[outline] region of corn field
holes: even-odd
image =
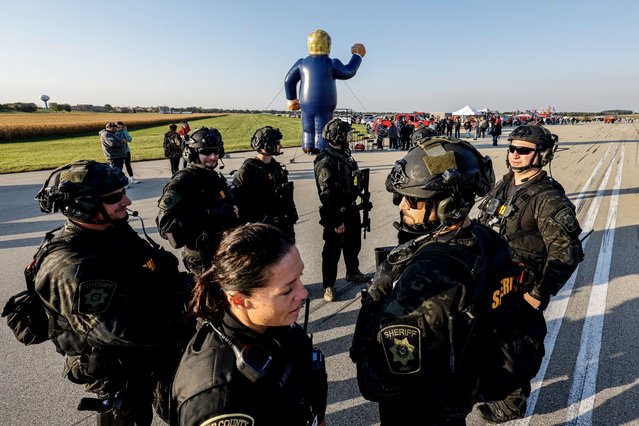
[[[175,123],[179,125],[179,121],[211,117],[216,116],[215,114],[168,114],[146,113],[125,114],[117,113],[86,113],[80,112],[64,113],[14,113],[0,114],[0,143],[4,142],[61,136],[65,136],[90,133],[95,134],[105,127],[106,122],[123,121],[129,130],[157,125]]]

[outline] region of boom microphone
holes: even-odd
[[[138,211],[127,208],[126,209],[127,211],[131,216],[136,217],[141,221],[141,225],[143,233],[148,242],[156,249],[159,249],[160,246],[153,240],[149,237],[146,231],[143,219],[139,216],[139,212]]]
[[[222,158],[219,158],[219,161],[221,164],[219,168],[220,168],[220,170],[224,169],[225,165]]]

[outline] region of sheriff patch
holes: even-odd
[[[572,233],[576,231],[578,227],[578,222],[577,222],[573,212],[568,206],[558,212],[553,216],[554,221],[561,225],[568,233]]]
[[[253,418],[247,415],[238,413],[232,414],[227,414],[214,417],[203,422],[200,426],[254,426],[255,422]]]
[[[168,189],[161,198],[158,203],[159,208],[163,210],[167,210],[179,203],[183,198],[176,192],[170,189]]]
[[[78,298],[77,302],[78,312],[82,314],[97,314],[105,312],[108,308],[117,287],[116,282],[105,280],[92,280],[83,282],[79,285]]]
[[[393,374],[413,374],[419,372],[421,368],[421,330],[416,327],[403,324],[395,324],[380,329],[380,336],[389,369]]]
[[[320,172],[318,178],[319,181],[323,183],[327,181],[330,177],[331,174],[330,173],[326,168],[323,168]]]

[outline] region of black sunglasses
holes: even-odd
[[[535,151],[535,148],[524,147],[512,145],[508,145],[508,152],[513,153],[517,152],[517,154],[522,155],[527,155]]]
[[[114,193],[101,197],[100,198],[101,201],[106,204],[115,204],[121,201],[122,199],[126,194],[126,190],[124,187],[120,192]]]
[[[220,149],[216,147],[205,147],[203,148],[197,148],[197,153],[202,155],[209,156],[213,154],[218,155],[219,155],[220,151]]]
[[[418,203],[421,201],[426,201],[425,199],[417,198],[419,197],[408,196],[404,196],[408,204],[411,209],[417,209],[418,207]]]

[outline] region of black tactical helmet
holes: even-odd
[[[49,213],[60,211],[66,216],[76,221],[88,223],[95,223],[94,217],[99,213],[102,206],[101,196],[127,186],[129,180],[120,169],[103,163],[99,163],[92,160],[79,160],[57,168],[52,172],[35,198],[38,202],[42,212]]]
[[[519,140],[525,141],[533,143],[537,146],[536,152],[528,166],[516,169],[522,171],[533,167],[546,166],[554,157],[554,153],[557,149],[558,143],[558,136],[552,133],[547,129],[540,125],[522,125],[515,128],[508,137],[508,141]],[[537,155],[539,158],[539,164],[535,166],[535,162]],[[506,162],[509,167],[510,165],[507,158]]]
[[[258,152],[262,150],[264,154],[271,155],[275,155],[282,154],[277,152],[276,148],[280,143],[283,136],[279,129],[269,126],[265,126],[256,130],[251,139],[251,145],[254,150]]]
[[[411,141],[414,147],[421,142],[427,139],[437,136],[437,132],[429,127],[422,127],[415,129],[411,136]]]
[[[352,128],[350,124],[338,118],[333,118],[324,127],[322,136],[326,141],[331,143],[334,145],[341,145],[347,147],[352,139]]]
[[[201,148],[219,148],[219,158],[224,158],[224,145],[221,134],[217,129],[202,126],[190,132],[184,157],[190,162],[198,162],[197,150]]]
[[[462,139],[435,137],[425,139],[409,150],[404,158],[396,162],[386,181],[386,189],[390,192],[420,199],[440,201],[438,216],[442,223],[453,223],[467,216],[476,196],[484,196],[492,189],[495,179],[490,157],[481,155],[472,145]]]

